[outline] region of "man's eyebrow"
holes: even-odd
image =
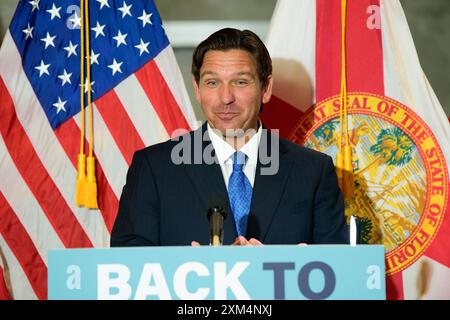
[[[202,77],[206,75],[216,75],[218,74],[212,71],[208,71],[208,70],[203,72],[199,75]]]
[[[254,77],[255,75],[251,72],[238,72],[237,75],[240,76],[245,76]]]
[[[238,76],[244,76],[255,77],[255,76],[252,72],[248,72],[242,71],[244,72],[239,72],[235,74]],[[214,76],[218,74],[215,72],[206,70],[199,75],[202,77],[207,75],[211,75]]]

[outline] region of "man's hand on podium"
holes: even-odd
[[[242,236],[238,236],[235,240],[232,245],[235,246],[249,246],[264,245],[260,241],[254,238],[252,238],[249,240]],[[191,244],[191,246],[200,246],[200,243],[196,241],[192,241]]]
[[[242,236],[238,236],[235,240],[232,245],[235,246],[252,246],[265,245],[262,243],[258,240],[254,238],[252,238],[249,240]],[[196,241],[192,241],[191,244],[191,246],[200,246],[200,243]],[[307,244],[305,243],[300,243],[297,245],[302,246],[307,246]]]
[[[254,238],[252,238],[249,240],[242,236],[238,236],[232,245],[241,246],[251,246],[264,245],[260,241]]]

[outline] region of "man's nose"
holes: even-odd
[[[221,99],[223,104],[225,105],[229,105],[233,103],[235,99],[234,95],[234,91],[231,85],[225,85],[223,87],[222,85],[221,95]]]

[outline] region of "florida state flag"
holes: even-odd
[[[450,236],[449,199],[450,127],[446,116],[421,68],[404,13],[399,0],[283,0],[278,2],[272,18],[266,42],[274,62],[274,96],[263,112],[262,119],[269,128],[279,128],[281,135],[295,142],[326,153],[334,158],[341,188],[344,194],[347,217],[354,216],[358,222],[360,244],[384,244],[386,252],[387,299],[450,299]]]

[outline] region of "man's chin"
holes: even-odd
[[[224,138],[241,138],[245,136],[246,134],[246,133],[243,129],[239,128],[225,128],[219,131],[221,132],[221,133]]]

